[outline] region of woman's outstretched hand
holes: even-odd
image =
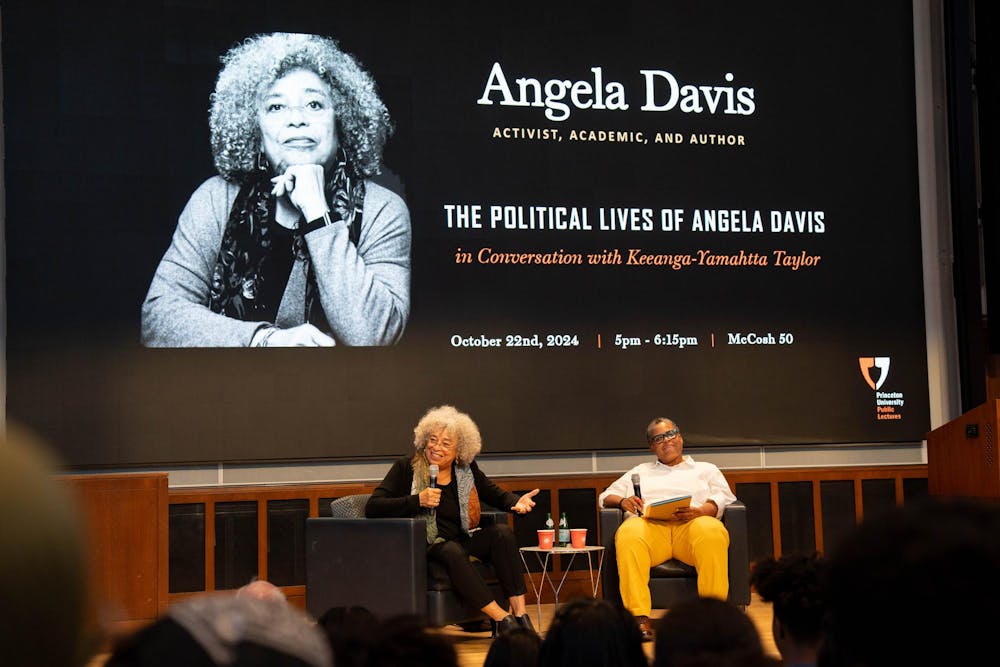
[[[511,510],[519,514],[524,514],[529,512],[535,507],[535,502],[531,499],[541,491],[537,488],[520,497],[515,505],[511,507]]]

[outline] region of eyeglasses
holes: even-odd
[[[427,445],[437,447],[449,451],[457,447],[457,443],[446,439],[438,439],[437,435],[433,435],[428,438]]]
[[[679,429],[676,427],[662,433],[650,437],[650,442],[657,445],[665,440],[673,440],[680,434]]]

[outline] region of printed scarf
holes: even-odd
[[[271,170],[265,159],[259,159],[257,169],[240,188],[230,212],[212,276],[209,307],[213,312],[244,321],[254,321],[270,304],[260,303],[258,297],[262,283],[262,271],[271,253],[272,239],[276,201],[272,195]],[[345,152],[341,147],[336,167],[330,171],[325,187],[332,218],[343,220],[348,224],[350,241],[357,245],[360,237],[365,191],[364,179],[351,175]],[[304,263],[306,277],[306,289],[303,322],[310,322],[324,330],[328,329],[322,309],[318,307],[318,289],[314,270],[303,235],[295,234],[292,246],[294,258]]]
[[[452,466],[452,473],[456,481],[460,510],[461,527],[464,532],[469,533],[478,528],[481,513],[481,509],[478,492],[475,486],[474,476],[469,465],[459,465],[456,461]],[[422,455],[417,457],[413,464],[413,480],[411,486],[411,494],[418,494],[429,485],[429,466]],[[445,540],[439,537],[436,520],[436,513],[422,507],[418,516],[427,522],[427,544],[434,544]]]

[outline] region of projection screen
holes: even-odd
[[[690,446],[919,442],[930,427],[918,201],[912,12],[909,2],[844,3],[515,2],[266,2],[6,3],[3,19],[6,181],[8,415],[42,432],[73,467],[386,457],[404,452],[417,419],[431,406],[451,403],[475,417],[491,454],[635,449],[642,427],[655,415],[676,418]],[[382,173],[369,181],[368,190],[393,192],[409,215],[406,315],[398,337],[372,344],[296,348],[225,346],[196,335],[174,345],[143,344],[143,303],[193,192],[217,175],[210,143],[209,110],[223,54],[248,37],[279,31],[331,37],[370,74],[395,128],[385,143]]]

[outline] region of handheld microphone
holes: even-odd
[[[633,486],[634,490],[634,495],[641,499],[640,481],[640,477],[638,473],[633,473],[631,476],[631,482]],[[642,514],[641,509],[637,509],[637,513],[641,518]]]
[[[439,466],[436,464],[431,464],[429,467],[429,488],[437,488],[437,481],[439,473]],[[431,508],[431,513],[434,514],[435,510]]]

